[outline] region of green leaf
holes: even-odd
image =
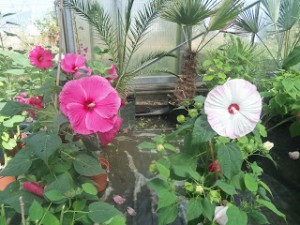
[[[268,220],[265,215],[258,211],[253,211],[249,213],[248,214],[250,218],[251,216],[251,220],[252,219],[254,223],[261,225],[266,224],[270,224]]]
[[[41,224],[46,225],[60,225],[60,224],[59,220],[54,216],[56,215],[53,215],[50,211],[46,211],[45,214],[45,215],[42,220],[41,223]]]
[[[187,210],[187,215],[188,221],[190,221],[198,218],[202,215],[203,211],[202,205],[201,202],[201,198],[193,198],[189,200]]]
[[[217,145],[217,154],[219,162],[220,167],[222,172],[227,178],[231,179],[234,175],[238,174],[241,170],[243,159],[240,151],[236,144],[230,143],[228,144],[223,144]]]
[[[112,225],[126,225],[126,218],[124,216],[118,215],[119,216],[115,216],[112,220],[107,223],[107,224]]]
[[[259,180],[259,185],[261,185],[264,189],[268,191],[271,196],[273,196],[271,189],[268,187],[268,185],[263,182],[264,181]]]
[[[169,184],[165,181],[159,178],[154,178],[150,180],[147,184],[149,188],[153,190],[159,194],[160,192],[164,192],[166,190],[171,190],[171,188]]]
[[[205,116],[199,116],[195,122],[192,134],[192,142],[193,144],[197,144],[209,141],[211,139],[214,137],[215,133],[210,126]]]
[[[170,175],[170,169],[163,164],[160,163],[160,161],[156,161],[155,163],[158,171],[159,173],[162,177],[167,179]]]
[[[258,188],[258,182],[257,178],[256,178],[251,174],[246,173],[244,177],[246,187],[249,191],[253,192],[257,192]]]
[[[65,196],[63,195],[62,194],[59,190],[52,189],[52,190],[45,192],[44,196],[45,195],[51,202],[58,202],[65,199]]]
[[[48,185],[45,189],[46,193],[47,192],[51,190],[57,190],[61,192],[61,194],[67,195],[66,194],[66,193],[72,191],[74,185],[72,176],[67,172],[65,172],[65,173],[58,176],[57,176],[55,180],[49,184]]]
[[[175,152],[177,152],[177,151],[176,147],[170,144],[166,143],[162,145],[166,148],[165,149]]]
[[[85,183],[81,185],[83,186],[82,187],[84,191],[85,192],[92,195],[97,195],[98,192],[96,188],[93,184],[89,183]]]
[[[80,175],[87,176],[93,176],[106,173],[104,169],[101,166],[98,160],[94,157],[88,154],[83,153],[79,153],[81,154],[76,155],[75,161],[73,162],[74,168]]]
[[[231,205],[228,209],[226,213],[228,218],[228,223],[227,221],[226,225],[247,225],[248,221],[248,218],[246,213],[240,210],[240,209],[233,205]]]
[[[12,128],[16,123],[20,123],[24,121],[25,119],[25,117],[21,115],[14,115],[13,117],[9,119],[4,121],[3,124],[4,127],[8,127]]]
[[[281,217],[286,221],[286,216],[276,208],[274,204],[268,201],[262,199],[258,199],[256,200],[257,202],[258,203],[266,207],[277,215]]]
[[[187,154],[183,153],[180,153],[170,156],[171,165],[172,171],[173,169],[174,174],[184,179],[188,177],[192,177],[197,180],[201,179],[200,178],[200,176],[196,170],[197,166],[197,158]]]
[[[177,198],[176,194],[170,191],[166,190],[164,191],[160,191],[158,194],[158,209],[162,208],[167,207],[176,203],[177,202]]]
[[[27,138],[26,143],[28,147],[34,154],[40,158],[45,161],[48,161],[48,158],[57,151],[60,146],[61,146],[62,142],[59,136],[55,134],[49,134],[45,132],[40,132]]]
[[[24,75],[25,72],[24,69],[9,69],[11,70],[7,70],[3,72],[6,73],[15,75],[19,76],[17,75]]]
[[[298,120],[296,121],[295,121],[290,125],[289,130],[291,137],[295,137],[300,135],[300,124]]]
[[[178,212],[177,206],[178,205],[174,204],[167,207],[159,209],[157,213],[158,213],[158,219],[159,221],[158,225],[164,225],[172,223],[177,218]]]
[[[238,194],[237,193],[235,189],[232,185],[226,183],[220,180],[219,179],[216,183],[216,187],[217,186],[226,193],[230,195]]]
[[[0,115],[4,115],[9,116],[19,114],[23,111],[26,110],[30,109],[31,106],[27,104],[26,104],[19,102],[10,101],[6,102],[1,102],[0,105]]]
[[[284,59],[282,67],[288,69],[288,68],[298,64],[300,61],[300,46],[295,47],[291,52],[290,50],[290,52]]]
[[[31,220],[32,221],[34,222],[40,220],[42,218],[44,211],[44,210],[40,203],[34,200],[29,209],[29,216]]]
[[[116,208],[109,204],[104,202],[94,202],[89,205],[89,211],[88,215],[93,222],[98,223],[104,223],[114,217],[121,214]]]
[[[150,142],[145,141],[141,143],[136,147],[143,149],[147,149],[151,150],[156,149],[156,144],[151,142]]]
[[[203,211],[203,215],[208,219],[211,221],[212,221],[215,211],[215,205],[213,203],[212,204],[208,198],[203,198],[205,199],[201,199],[201,203]]]
[[[12,138],[7,141],[2,141],[2,145],[4,149],[10,150],[14,149],[17,145],[16,141],[14,141],[16,140]]]
[[[29,154],[27,150],[28,150],[28,147],[25,147],[19,152],[10,160],[4,169],[4,170],[1,171],[0,175],[3,176],[18,176],[23,174],[26,173],[32,164],[32,162]]]

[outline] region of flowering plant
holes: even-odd
[[[153,142],[144,142],[139,145],[140,148],[155,148],[163,156],[151,164],[150,169],[156,176],[148,182],[149,187],[157,193],[158,197],[157,211],[159,218],[159,224],[168,224],[172,222],[181,214],[188,224],[247,225],[250,220],[254,224],[269,224],[268,218],[261,212],[264,206],[286,220],[285,216],[274,206],[269,197],[273,193],[261,177],[263,170],[255,161],[251,160],[252,156],[260,156],[272,159],[269,152],[272,147],[270,142],[263,143],[262,138],[267,136],[266,130],[260,122],[260,117],[262,109],[262,100],[255,86],[243,79],[232,79],[210,91],[206,98],[198,95],[194,100],[194,108],[188,109],[188,116],[178,115],[179,124],[174,132],[153,138]],[[187,208],[186,214],[182,209]]]
[[[66,54],[62,60],[55,64],[52,52],[40,46],[36,46],[29,52],[30,65],[21,65],[12,57],[15,69],[22,70],[24,75],[21,81],[25,84],[31,84],[35,87],[25,85],[19,88],[18,93],[11,100],[7,99],[1,103],[1,149],[17,151],[12,158],[5,157],[5,165],[0,176],[12,176],[17,179],[0,192],[0,204],[4,207],[1,216],[2,221],[10,220],[20,224],[90,224],[94,223],[107,224],[113,223],[120,224],[125,224],[125,219],[116,208],[100,200],[98,191],[104,191],[100,187],[106,187],[106,180],[99,184],[95,182],[98,176],[107,174],[108,164],[101,156],[101,149],[114,139],[122,123],[119,113],[121,100],[112,83],[117,74],[112,74],[114,65],[105,69],[105,73],[96,76],[87,65],[84,55],[72,54]],[[14,55],[22,57],[20,53]],[[59,73],[62,68],[63,73]],[[30,70],[30,74],[25,73]]]

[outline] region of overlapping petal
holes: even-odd
[[[100,138],[101,144],[104,148],[105,147],[114,139],[122,124],[123,120],[121,118],[117,117],[113,128],[107,132],[99,132],[98,134],[99,140]]]
[[[245,80],[241,79],[234,79],[226,82],[224,85],[218,86],[208,93],[205,103],[204,109],[208,117],[208,121],[210,124],[213,130],[215,130],[219,135],[228,137],[233,139],[236,138],[241,137],[253,131],[260,118],[262,107],[262,100],[255,86],[249,82]],[[232,105],[238,105],[239,109],[234,111],[234,113],[230,113],[229,108]]]
[[[68,73],[73,73],[74,76],[79,75],[86,74],[91,75],[91,69],[86,66],[85,62],[86,60],[85,56],[81,55],[67,53],[61,62],[61,66],[62,70]]]
[[[114,128],[115,123],[117,119],[117,115],[121,104],[121,100],[117,92],[104,77],[96,76],[90,76],[70,81],[64,86],[59,96],[60,108],[65,115],[69,118],[71,125],[75,132],[82,134],[89,134],[99,132],[107,132]]]

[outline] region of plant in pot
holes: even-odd
[[[268,218],[264,215],[266,207],[285,220],[285,215],[278,210],[270,199],[271,191],[262,178],[263,171],[262,166],[254,160],[259,156],[268,158],[273,161],[270,152],[273,143],[262,141],[268,136],[265,127],[259,122],[262,109],[262,99],[255,86],[248,81],[241,79],[232,79],[221,85],[217,86],[208,93],[207,97],[197,96],[194,101],[205,106],[197,109],[197,113],[182,118],[176,130],[171,133],[153,138],[153,142],[140,143],[139,148],[156,148],[161,157],[150,165],[150,171],[154,173],[154,177],[148,182],[149,188],[156,192],[158,199],[157,204],[158,224],[163,225],[172,223],[180,215],[186,224],[201,224],[205,225],[214,224],[225,225],[269,224]]]

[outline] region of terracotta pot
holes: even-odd
[[[11,176],[0,176],[0,189],[1,191],[5,190],[5,189],[8,185],[16,180],[15,177]]]
[[[106,173],[93,176],[90,177],[91,179],[97,183],[96,188],[98,191],[99,192],[104,191],[106,189],[108,182],[109,163],[105,158],[104,158],[100,157],[99,160],[100,163],[103,169],[104,168],[106,171]]]

